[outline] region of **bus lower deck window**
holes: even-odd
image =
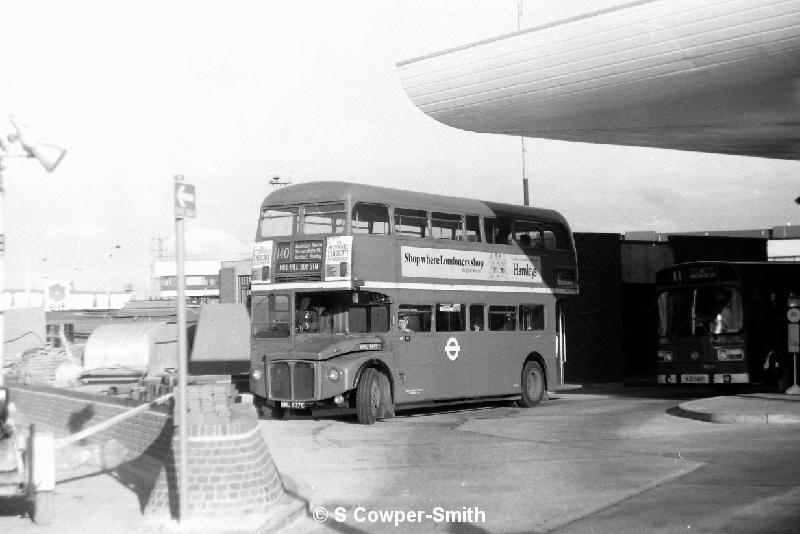
[[[519,305],[519,321],[521,330],[544,330],[544,305]]]
[[[466,319],[466,308],[463,304],[456,303],[452,304],[436,304],[436,330],[439,332],[461,332],[465,331]]]
[[[432,329],[432,306],[428,305],[400,305],[398,316],[402,316],[406,318],[408,322],[408,329],[414,332],[430,332]]]
[[[510,331],[516,329],[517,308],[514,306],[489,306],[489,330],[496,331]]]
[[[485,323],[484,314],[485,306],[482,304],[474,304],[469,306],[469,318],[470,330],[475,331],[481,331],[485,330]]]

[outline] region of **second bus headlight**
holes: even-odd
[[[673,360],[673,355],[671,351],[658,351],[658,361],[661,362],[672,362]]]
[[[744,359],[744,349],[718,349],[717,354],[717,359],[720,361],[740,361]]]
[[[326,376],[329,382],[336,382],[341,378],[342,374],[341,370],[337,369],[339,368],[332,367],[327,371]]]

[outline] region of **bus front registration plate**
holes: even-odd
[[[291,402],[281,401],[280,405],[283,408],[303,409],[306,407],[306,403],[300,402]]]
[[[682,374],[681,377],[681,383],[691,383],[695,384],[702,383],[709,383],[709,376],[706,374]]]

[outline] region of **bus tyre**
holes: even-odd
[[[370,425],[375,423],[378,417],[383,401],[383,397],[381,385],[380,374],[375,368],[367,368],[362,374],[356,390],[356,402],[358,422],[362,424]]]
[[[286,414],[286,409],[279,406],[278,403],[270,404],[265,402],[260,406],[262,414],[265,419],[278,419],[276,420],[284,419]]]
[[[545,386],[544,372],[540,364],[535,361],[527,361],[522,369],[521,384],[521,399],[517,401],[519,406],[529,408],[538,405],[544,396]]]

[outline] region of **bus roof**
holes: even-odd
[[[659,270],[656,274],[656,285],[676,285],[670,277],[673,272],[706,267],[713,268],[721,274],[728,273],[721,278],[699,276],[691,280],[682,281],[678,285],[692,282],[697,283],[707,282],[714,283],[718,282],[731,281],[730,276],[734,275],[744,281],[751,281],[768,282],[772,284],[781,284],[789,282],[794,282],[800,278],[800,262],[780,261],[739,261],[705,260],[680,263]]]
[[[525,216],[544,222],[553,222],[568,226],[564,216],[553,210],[450,196],[417,192],[339,181],[317,181],[291,185],[275,190],[264,199],[261,208],[273,206],[342,200],[348,200],[375,203],[437,211],[480,215],[489,217],[498,215],[511,216]]]

